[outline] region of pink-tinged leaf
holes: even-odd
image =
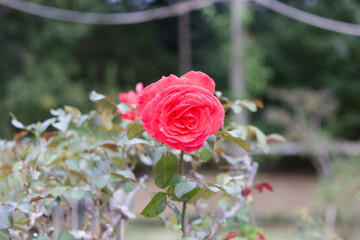
[[[264,108],[264,105],[262,101],[257,99],[249,99],[251,100],[246,100],[253,103],[257,105],[256,106],[262,109]]]
[[[278,134],[271,134],[267,136],[266,139],[267,143],[272,142],[279,142],[283,143],[287,141],[286,140],[282,135]]]
[[[258,232],[255,234],[259,237],[258,238],[257,240],[265,240],[265,238],[263,234],[259,232]]]
[[[266,188],[268,191],[273,192],[273,188],[272,187],[269,183],[264,182],[259,184],[258,184],[254,186],[254,190],[255,189],[260,193],[264,192],[263,191],[263,188]]]
[[[255,185],[254,188],[256,190],[260,193],[262,193],[263,190],[261,185]]]
[[[268,183],[264,182],[263,184],[262,182],[262,186],[272,192],[273,192],[273,190],[272,186]]]
[[[29,202],[31,203],[36,202],[40,200],[51,198],[55,198],[52,194],[42,195],[38,194],[34,194],[34,197],[31,198]]]
[[[238,234],[234,232],[230,232],[230,233],[226,235],[226,237],[222,240],[228,240],[236,237],[237,235]]]
[[[14,134],[13,139],[16,141],[28,135],[28,132],[26,131],[21,131],[19,132]]]
[[[116,144],[112,143],[104,143],[106,144],[102,144],[101,147],[103,147],[109,149],[114,152],[119,152],[118,146]]]

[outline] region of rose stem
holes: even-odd
[[[184,151],[181,151],[180,160],[180,166],[179,164],[180,171],[180,175],[183,176],[184,176],[183,165],[183,161]]]
[[[182,226],[183,237],[187,236],[186,235],[185,221],[186,207],[186,201],[184,201],[183,204],[182,210],[182,214],[181,218]],[[183,161],[184,151],[181,151],[180,159],[180,163],[179,168],[180,166],[180,175],[183,176],[184,176],[183,165]]]

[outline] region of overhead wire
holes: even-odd
[[[360,36],[360,24],[354,24],[335,20],[315,15],[298,9],[285,4],[276,0],[250,0],[261,5],[278,13],[301,22],[320,28],[332,31],[351,35]]]
[[[82,12],[62,9],[46,6],[32,2],[21,0],[0,0],[0,4],[10,8],[15,9],[30,14],[46,18],[75,23],[106,25],[135,24],[160,19],[177,16],[199,9],[209,6],[218,1],[219,0],[192,0],[164,7],[162,7],[141,11],[125,13],[96,13]]]
[[[218,0],[195,0],[187,1],[164,7],[135,12],[123,13],[92,13],[61,9],[47,6],[28,1],[20,0],[0,0],[0,4],[1,4],[7,7],[38,16],[57,20],[76,23],[113,25],[141,23],[154,20],[177,16],[206,7],[218,2]],[[323,17],[300,10],[276,0],[249,0],[255,3],[259,4],[278,13],[301,22],[320,28],[332,31],[356,36],[360,36],[360,25],[351,23],[344,22]]]

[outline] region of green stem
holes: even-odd
[[[183,161],[184,151],[181,151],[180,160],[180,166],[179,164],[180,171],[180,175],[183,176],[184,176],[183,165]]]
[[[186,209],[186,202],[187,201],[183,202],[182,211],[181,221],[182,225],[182,229],[183,237],[187,236],[186,235],[185,219]],[[180,167],[180,175],[183,176],[184,176],[183,165],[183,161],[184,151],[181,151],[180,160],[179,169]]]
[[[181,219],[182,223],[182,229],[183,237],[187,236],[186,235],[185,221],[186,207],[186,202],[187,201],[183,202],[182,213]]]

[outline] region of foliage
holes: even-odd
[[[297,224],[298,228],[298,232],[294,239],[295,240],[312,240],[319,239],[340,240],[341,238],[332,230],[327,228],[322,220],[318,217],[313,217],[310,213],[310,209],[306,207],[304,207],[299,211],[298,215],[298,219]]]
[[[280,15],[255,4],[250,4],[253,11],[253,21],[247,26],[251,36],[256,39],[258,48],[264,55],[264,61],[266,66],[271,68],[272,74],[267,84],[272,88],[283,88],[292,89],[301,88],[321,90],[325,88],[331,91],[339,101],[339,106],[336,110],[336,115],[342,117],[332,119],[324,124],[325,130],[330,132],[333,136],[350,139],[357,139],[359,135],[360,125],[355,119],[359,119],[360,97],[357,92],[360,86],[358,79],[359,73],[358,62],[360,55],[358,37],[333,32],[317,28]],[[324,1],[302,1],[288,0],[284,3],[314,14],[332,19],[359,24],[359,6],[355,0],[339,1],[334,0]]]
[[[14,130],[9,123],[10,117],[6,112],[12,112],[26,123],[32,122],[49,117],[49,109],[71,104],[86,112],[91,109],[91,105],[86,99],[87,93],[93,89],[101,89],[115,95],[120,87],[127,88],[139,79],[152,79],[165,72],[176,72],[176,55],[169,53],[165,47],[158,40],[157,27],[158,23],[151,23],[132,26],[95,26],[66,23],[45,19],[8,9],[0,6],[0,74],[0,106],[4,111],[0,118],[0,137],[11,137]],[[51,2],[39,0],[38,3],[74,10],[92,12],[113,12],[112,6],[104,1],[94,1],[85,0],[80,2],[68,1],[57,1]],[[146,41],[142,38],[147,35]]]
[[[355,156],[351,157],[335,158],[332,161],[332,166],[331,185],[327,179],[323,179],[320,183],[320,192],[324,202],[329,203],[336,203],[340,210],[340,215],[348,213],[348,215],[351,211],[351,200],[356,200],[356,194],[358,190],[360,183],[360,178],[358,174],[360,167],[359,156]]]
[[[266,188],[273,190],[267,183],[253,187],[253,181],[257,171],[258,164],[251,161],[250,153],[259,149],[268,150],[267,142],[277,140],[273,137],[267,137],[258,129],[252,126],[232,126],[224,127],[219,134],[210,137],[201,150],[186,155],[163,145],[145,133],[140,122],[123,122],[117,112],[117,105],[113,98],[92,91],[90,99],[97,104],[97,109],[84,114],[74,107],[67,106],[50,111],[52,117],[42,122],[25,125],[15,118],[12,119],[12,125],[20,130],[12,140],[0,140],[1,168],[1,181],[0,185],[1,203],[1,212],[0,225],[5,239],[15,236],[23,240],[28,236],[32,239],[46,239],[50,237],[68,239],[73,238],[77,239],[96,236],[102,239],[108,239],[119,233],[118,224],[125,220],[137,217],[131,212],[131,202],[138,190],[145,186],[146,175],[141,177],[135,176],[134,171],[138,165],[153,166],[153,173],[156,184],[159,188],[141,214],[146,217],[161,217],[169,227],[179,229],[180,224],[186,227],[184,239],[230,239],[233,234],[255,240],[262,236],[262,230],[251,225],[247,216],[247,207],[253,203],[250,193],[252,189]],[[56,213],[62,209],[71,209],[75,201],[89,204],[88,211],[80,226],[57,226],[53,230],[52,225],[56,223]],[[205,182],[197,170],[210,159],[223,160],[228,171],[220,172],[215,183]],[[197,209],[198,217],[191,220],[176,207],[176,201],[185,204],[194,204]],[[224,141],[231,141],[243,149],[243,157],[232,157],[226,154],[223,145]],[[207,206],[199,203],[204,199],[208,199],[217,194],[224,196],[219,202],[220,212],[216,213]],[[234,104],[247,101],[230,101],[224,97],[219,97],[228,111]],[[168,207],[174,211],[174,218],[166,219],[160,215]],[[257,136],[258,146],[249,146],[248,139],[252,136]],[[183,173],[183,160],[186,161],[187,175]],[[96,229],[95,220],[102,226],[100,233]],[[253,107],[251,101],[238,107]],[[176,172],[180,161],[180,174]]]

